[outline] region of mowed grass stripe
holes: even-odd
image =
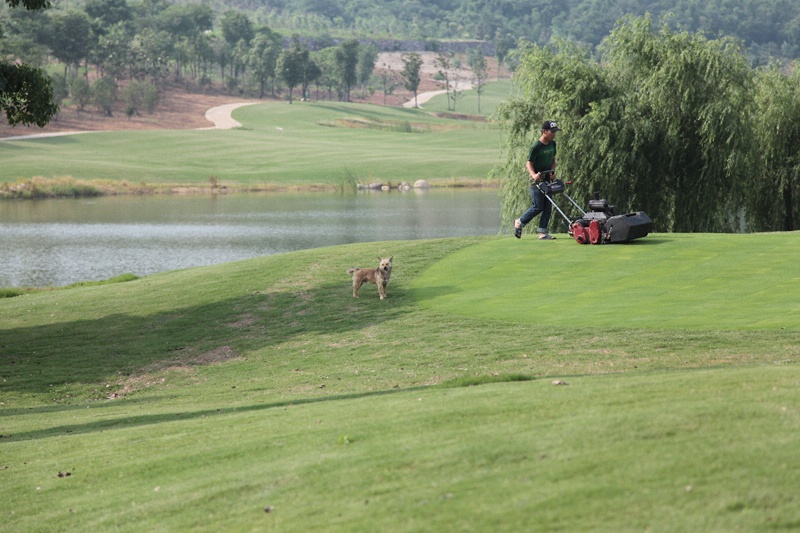
[[[700,330],[755,329],[800,329],[800,249],[795,245],[800,234],[792,233],[745,235],[656,234],[624,245],[582,246],[565,236],[553,242],[539,242],[533,237],[518,241],[510,237],[493,239],[450,255],[420,275],[413,283],[414,293],[422,305],[451,313],[531,324],[571,324],[582,327],[620,327]]]

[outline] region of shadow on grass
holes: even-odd
[[[230,360],[250,351],[280,344],[309,333],[334,334],[357,330],[395,319],[407,313],[414,300],[408,292],[398,288],[390,290],[386,300],[379,300],[375,285],[363,286],[358,299],[353,299],[349,283],[336,282],[309,289],[285,289],[251,293],[236,298],[144,316],[116,314],[100,318],[0,330],[0,393],[50,394],[55,402],[69,402],[72,396],[84,400],[88,389],[90,397],[103,398],[110,392],[104,384],[111,380],[154,373],[176,366],[206,365]]]
[[[632,241],[624,243],[619,243],[627,246],[637,246],[656,245],[669,243],[674,241],[674,239],[659,237],[643,237],[645,238],[636,239]]]
[[[149,415],[142,415],[102,420],[81,424],[67,424],[59,426],[2,436],[0,443],[34,440],[65,435],[79,435],[111,430],[154,425],[162,423],[185,421],[207,417],[268,410],[293,406],[374,397],[425,389],[426,385],[408,388],[347,394],[318,398],[311,398],[234,407],[201,410],[190,412],[164,413]]]
[[[624,246],[628,247],[633,246],[647,246],[664,244],[674,242],[675,240],[668,237],[660,236],[656,237],[646,236],[647,237],[638,238],[627,242],[617,243],[610,243],[614,246]],[[559,235],[571,240],[571,236],[564,234],[559,234]],[[607,246],[607,244],[603,244],[603,246]]]
[[[119,402],[102,400],[97,402],[91,403],[86,402],[73,404],[59,404],[31,407],[17,407],[7,408],[0,410],[0,418],[32,415],[49,414],[69,412],[85,412],[89,409],[94,410],[116,408],[120,406]],[[141,406],[145,403],[155,405],[163,401],[170,401],[166,396],[155,396],[141,397],[126,400],[127,405],[132,405]]]
[[[417,391],[427,389],[468,387],[500,383],[532,381],[534,377],[518,374],[509,375],[474,376],[452,380],[440,384],[357,393],[335,395],[322,398],[307,398],[243,406],[200,410],[192,412],[165,413],[150,415],[142,415],[102,420],[81,424],[65,425],[1,436],[0,443],[42,439],[66,434],[71,435],[85,434],[109,430],[153,425],[168,422],[185,421],[214,416],[268,410],[293,406],[359,399]]]
[[[19,136],[24,138],[0,139],[0,141],[9,141],[9,143],[3,143],[3,149],[9,148],[26,149],[26,145],[19,145],[9,144],[12,142],[23,142],[27,143],[32,142],[39,144],[43,142],[49,145],[69,145],[77,143],[76,135],[89,132],[66,132],[53,135],[32,133],[28,134],[24,133]]]

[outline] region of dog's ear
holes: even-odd
[[[393,259],[393,256],[392,255],[389,259],[390,263]]]
[[[377,257],[378,261],[381,262],[382,260],[382,258],[381,257]]]

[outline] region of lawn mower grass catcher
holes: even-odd
[[[647,214],[641,211],[617,215],[615,206],[611,205],[597,193],[588,205],[589,212],[585,211],[565,192],[566,184],[560,180],[555,180],[551,182],[540,182],[537,186],[543,193],[564,220],[569,234],[580,244],[590,244],[623,243],[647,236],[652,229],[653,222]],[[557,194],[562,194],[581,213],[581,217],[568,217],[552,197]],[[554,171],[546,171],[542,173],[550,174]]]

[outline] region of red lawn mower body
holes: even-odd
[[[579,244],[593,244],[624,243],[647,236],[652,229],[653,221],[645,212],[639,211],[618,215],[614,205],[609,205],[605,199],[601,199],[599,193],[595,193],[594,198],[588,202],[588,211],[584,211],[565,191],[566,185],[560,180],[555,180],[551,182],[543,182],[537,185],[551,203],[566,222],[568,232]],[[553,195],[561,194],[571,202],[581,213],[580,217],[568,217],[554,201]]]

